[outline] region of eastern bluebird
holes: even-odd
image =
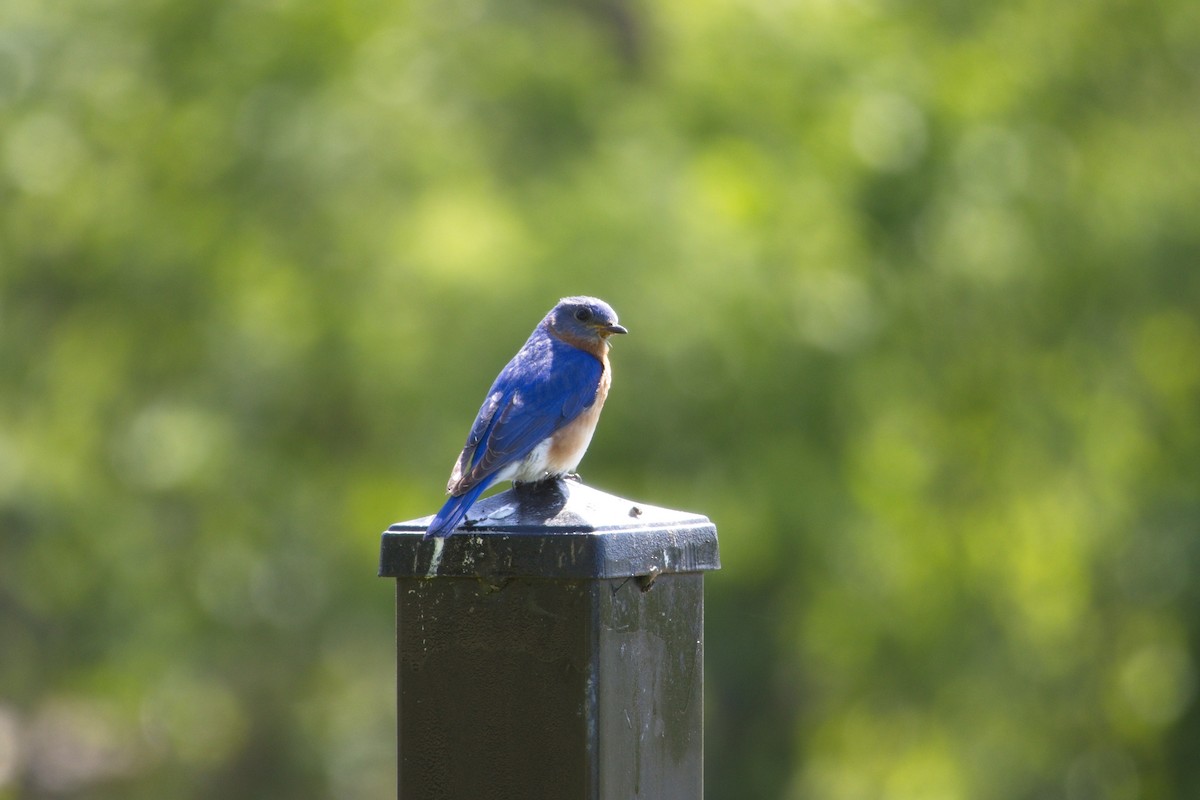
[[[572,473],[579,464],[590,442],[611,384],[608,336],[628,333],[617,321],[616,313],[606,302],[589,296],[564,297],[538,324],[527,341],[497,377],[479,411],[446,487],[451,496],[429,525],[425,537],[443,537],[452,534],[476,499],[495,481],[531,482]]]

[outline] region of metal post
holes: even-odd
[[[477,523],[445,539],[422,539],[429,517],[391,526],[382,536],[380,576],[397,578],[397,638],[399,795],[402,800],[526,800],[549,797],[558,800],[695,800],[702,797],[703,572],[719,568],[716,529],[706,517],[632,503],[569,480],[517,487],[477,503],[470,516]]]

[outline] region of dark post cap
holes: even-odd
[[[549,480],[532,484],[523,484],[475,503],[465,525],[450,537],[423,539],[431,516],[392,525],[382,536],[379,576],[405,578],[435,577],[601,579],[697,572],[720,569],[716,528],[707,517],[624,500],[570,480]]]

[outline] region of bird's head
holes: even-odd
[[[618,324],[616,312],[606,303],[598,298],[583,296],[563,298],[547,316],[545,323],[551,332],[568,341],[578,344],[597,344],[605,341],[611,335],[628,333],[627,329]]]

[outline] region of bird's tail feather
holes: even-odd
[[[469,509],[494,480],[494,476],[489,476],[463,495],[450,497],[442,508],[430,523],[424,538],[449,536],[464,519]]]

